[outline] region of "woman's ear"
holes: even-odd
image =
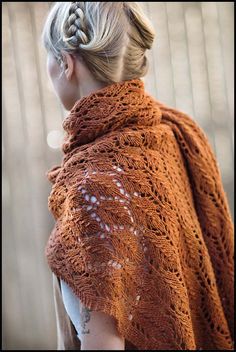
[[[62,54],[64,59],[65,70],[64,72],[68,80],[71,80],[75,70],[75,58],[70,54],[64,51],[63,52]]]

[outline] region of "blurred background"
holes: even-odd
[[[51,186],[45,176],[47,170],[61,161],[62,155],[60,147],[63,136],[62,121],[67,114],[63,109],[53,91],[46,72],[46,53],[40,42],[41,31],[51,2],[2,2],[2,62],[3,86],[2,95],[3,108],[2,149],[3,170],[2,178],[3,224],[3,302],[3,350],[56,349],[56,325],[52,286],[52,276],[44,256],[44,249],[54,224],[52,216],[48,211],[47,202]],[[233,216],[233,176],[234,111],[233,96],[234,58],[233,54],[234,2],[142,2],[143,7],[157,30],[153,49],[147,53],[150,64],[149,72],[145,79],[146,90],[160,101],[187,113],[204,129],[215,152],[221,171],[224,186]]]

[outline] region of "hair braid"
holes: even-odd
[[[147,72],[148,68],[148,61],[145,55],[146,49],[151,49],[155,34],[153,27],[142,8],[138,2],[86,2],[56,2],[49,14],[46,21],[43,32],[43,39],[45,46],[58,60],[60,65],[65,69],[63,53],[64,51],[74,55],[77,59],[82,61],[96,80],[107,83],[112,82],[117,82],[144,76]]]
[[[68,44],[69,45],[74,48],[79,46],[80,43],[87,44],[89,40],[87,35],[86,34],[86,27],[84,19],[85,18],[83,8],[84,10],[84,4],[83,2],[77,3],[79,2],[72,2],[72,3],[69,9],[69,16],[65,22],[64,33],[64,38],[63,38]]]

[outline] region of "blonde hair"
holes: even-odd
[[[57,2],[50,10],[45,23],[42,34],[42,40],[46,49],[51,52],[61,65],[64,65],[63,61],[62,50],[75,55],[78,59],[82,59],[85,64],[96,80],[104,82],[117,82],[142,77],[148,72],[148,61],[145,53],[146,49],[151,49],[154,40],[155,34],[154,28],[142,9],[139,3],[135,2]]]

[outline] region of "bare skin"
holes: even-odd
[[[81,301],[80,303],[81,307],[80,312],[80,320],[81,324],[78,333],[81,343],[81,350],[125,350],[125,339],[121,336],[119,334],[116,327],[116,322],[115,318],[102,312],[98,311],[94,311],[82,305]]]
[[[83,97],[88,95],[93,92],[107,85],[107,84],[99,82],[93,78],[90,72],[81,60],[70,54],[66,52],[63,52],[64,62],[66,67],[65,71],[61,76],[62,69],[56,60],[49,51],[47,58],[47,71],[52,83],[54,89],[56,94],[60,100],[66,110],[71,110],[75,102]]]

